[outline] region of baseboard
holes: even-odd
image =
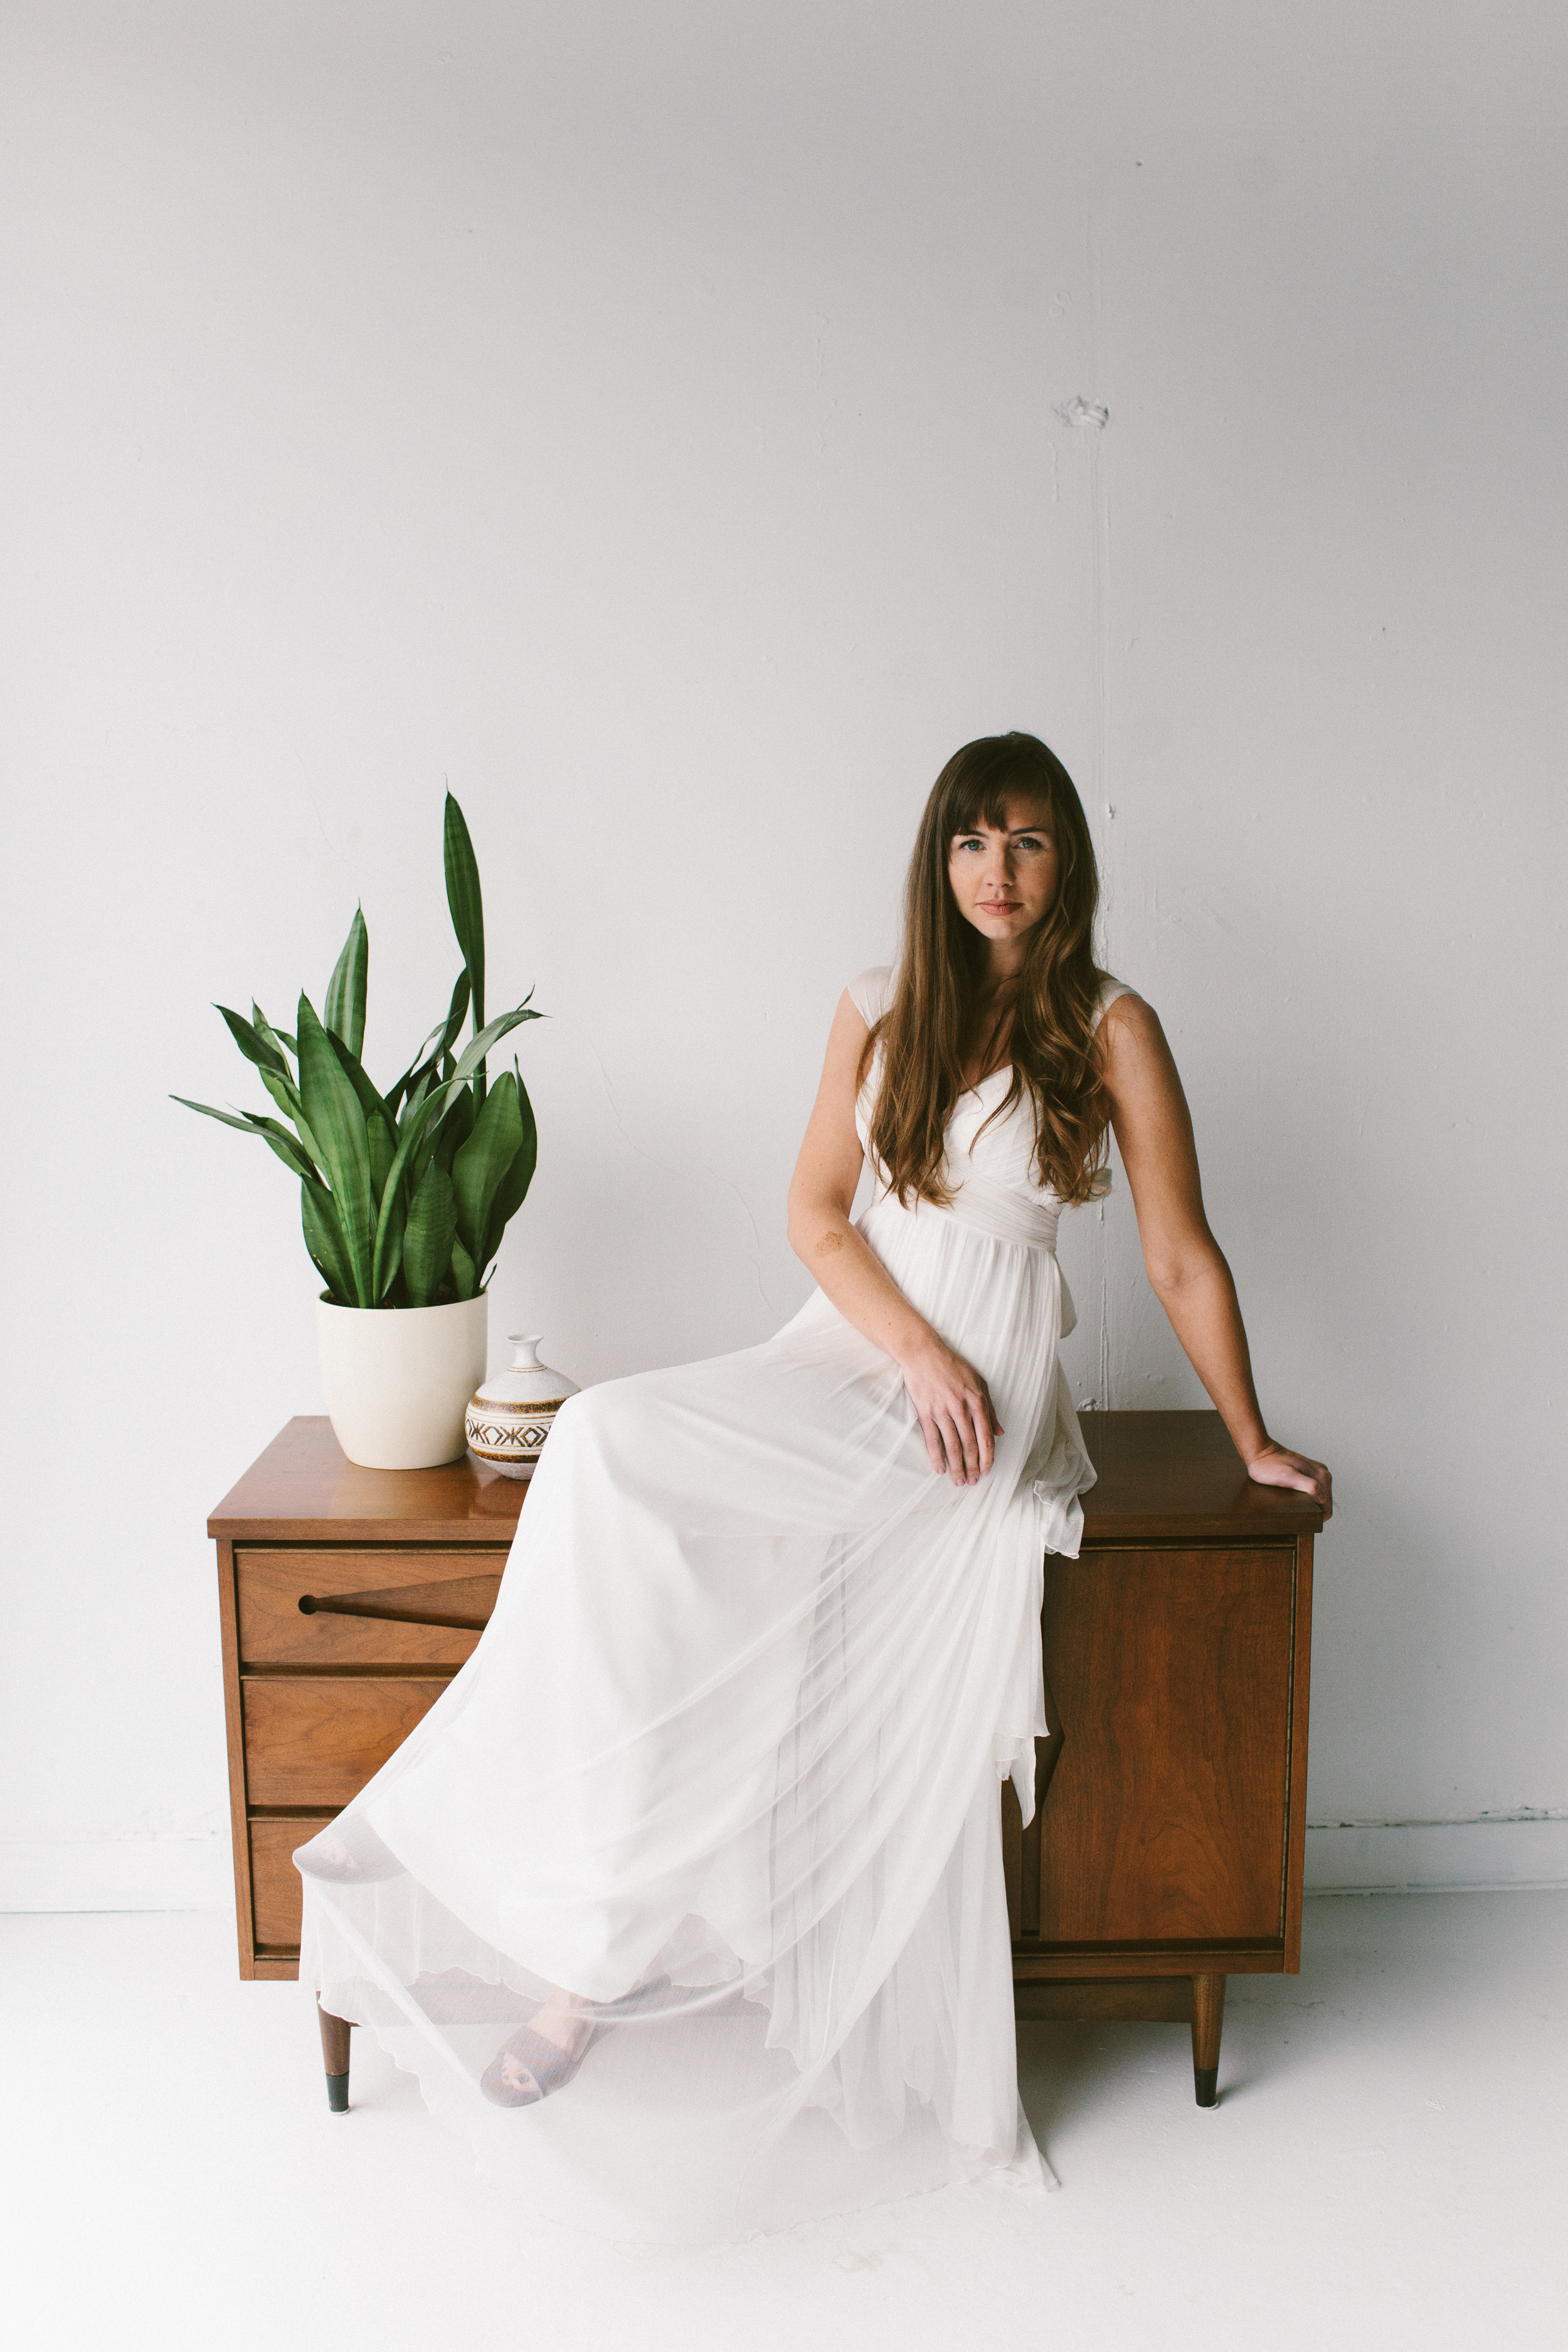
[[[1477,1891],[1568,1885],[1568,1818],[1539,1815],[1446,1822],[1365,1822],[1308,1826],[1304,1881],[1309,1891],[1330,1893]]]
[[[1308,1828],[1305,1880],[1309,1891],[1320,1893],[1428,1892],[1568,1886],[1568,1817],[1534,1817],[1457,1822],[1330,1824]],[[0,1912],[227,1910],[233,1903],[232,1870],[226,1836],[166,1837],[76,1842],[0,1842]]]
[[[87,1842],[0,1842],[0,1913],[231,1909],[234,1902],[233,1874],[227,1836],[149,1836]]]

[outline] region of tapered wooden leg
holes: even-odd
[[[1205,2108],[1217,2105],[1217,2074],[1222,2032],[1226,1976],[1206,1974],[1193,1977],[1193,2010],[1192,2043],[1196,2103]]]
[[[331,2113],[348,2112],[351,2036],[352,2023],[324,2011],[318,2000],[318,2011],[329,2105]]]

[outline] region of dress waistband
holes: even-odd
[[[1052,1194],[1041,1193],[1031,1200],[1016,1188],[996,1182],[973,1168],[960,1169],[949,1159],[943,1171],[953,1195],[948,1206],[942,1208],[918,1198],[904,1213],[947,1218],[1001,1241],[1017,1243],[1054,1253],[1063,1203]],[[1100,1201],[1111,1192],[1111,1172],[1107,1169],[1099,1171],[1089,1185],[1088,1198]],[[879,1207],[893,1197],[879,1186],[873,1205]]]
[[[1054,1253],[1061,1203],[1050,1200],[1030,1201],[1015,1190],[972,1171],[965,1172],[946,1209],[931,1209],[931,1213],[944,1216],[999,1241],[1025,1244]],[[921,1213],[925,1213],[931,1204],[921,1202]]]

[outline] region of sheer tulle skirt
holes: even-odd
[[[1064,1293],[1051,1251],[881,1201],[861,1225],[907,1296],[988,1379],[1004,1430],[992,1475],[963,1490],[933,1475],[897,1368],[817,1294],[772,1341],[733,1356],[595,1387],[563,1407],[534,1479],[493,1618],[474,1655],[416,1732],[336,1823],[298,1855],[306,1887],[302,1979],[417,2074],[431,2110],[466,2127],[484,2172],[545,2212],[619,2236],[698,2240],[742,2234],[984,2173],[1037,2189],[1044,2177],[1017,2103],[1009,1944],[998,1830],[998,1776],[1012,1771],[1027,1816],[1041,1713],[1038,1628],[1044,1549],[1078,1550],[1079,1490],[1092,1480],[1057,1366]],[[558,1989],[597,2005],[597,2031],[574,2080],[530,2107],[493,2106],[479,2087],[497,2048]]]

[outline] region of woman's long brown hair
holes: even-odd
[[[980,936],[959,912],[948,877],[950,845],[982,821],[1002,830],[1009,794],[1026,794],[1045,803],[1059,864],[1056,896],[1034,932],[1012,1003],[1010,1087],[993,1117],[1004,1114],[1027,1092],[1033,1103],[1037,1177],[1066,1202],[1083,1201],[1104,1158],[1108,1108],[1094,1024],[1103,974],[1092,958],[1092,929],[1100,889],[1092,843],[1076,788],[1062,763],[1037,737],[1016,732],[973,740],[953,755],[938,777],[924,811],[907,880],[902,956],[893,1001],[868,1039],[860,1067],[863,1078],[879,1045],[883,1054],[882,1076],[869,1127],[870,1151],[887,1184],[905,1206],[911,1195],[944,1206],[952,1196],[942,1177],[945,1130],[964,1087],[965,1060],[978,1041],[983,951]]]

